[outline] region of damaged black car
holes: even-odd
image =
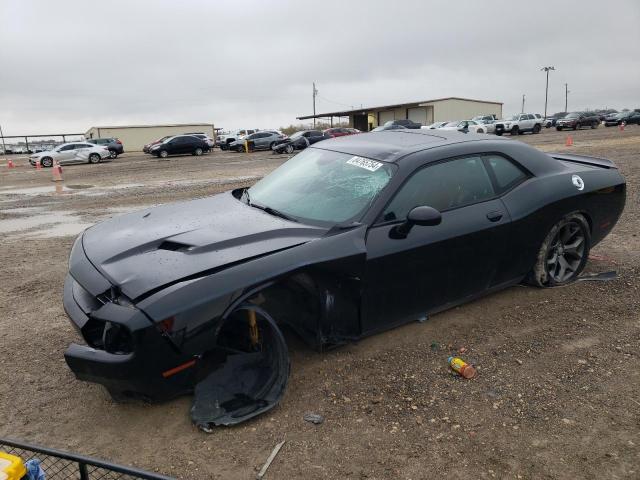
[[[114,218],[87,229],[73,245],[64,291],[64,308],[85,342],[69,346],[64,357],[77,378],[104,385],[115,399],[134,398],[157,401],[195,392],[191,418],[203,429],[238,423],[274,407],[285,392],[290,367],[288,352],[282,331],[285,326],[319,351],[389,329],[524,281],[540,287],[563,285],[575,280],[584,268],[590,250],[612,230],[625,206],[626,181],[610,160],[577,155],[544,153],[517,141],[467,133],[432,130],[393,130],[326,140],[304,150],[250,188],[234,190],[206,198],[152,208]]]

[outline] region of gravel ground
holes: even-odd
[[[19,158],[11,171],[0,159],[0,435],[94,456],[183,478],[252,479],[278,441],[288,440],[268,471],[267,478],[515,478],[619,479],[640,477],[640,374],[636,364],[640,343],[639,291],[640,253],[638,187],[640,179],[640,127],[630,126],[623,132],[610,127],[572,132],[574,147],[563,147],[566,134],[546,129],[540,135],[524,135],[518,138],[545,150],[569,151],[610,158],[616,162],[629,182],[626,212],[610,236],[593,250],[589,272],[617,270],[620,278],[610,282],[581,282],[559,289],[512,288],[440,314],[421,324],[414,323],[322,355],[313,352],[291,337],[292,375],[282,403],[269,413],[241,425],[203,435],[191,425],[188,413],[190,397],[158,405],[114,403],[101,387],[76,381],[61,355],[68,344],[78,338],[62,310],[61,299],[68,254],[75,235],[85,227],[112,215],[151,205],[201,197],[253,182],[287,159],[264,153],[240,154],[216,152],[204,157],[175,157],[165,161],[130,153],[110,163],[64,167],[65,187],[57,194],[48,170],[36,171]],[[446,357],[461,348],[467,349],[463,356],[477,365],[479,375],[468,381],[449,373]],[[306,412],[321,413],[327,420],[315,426],[301,419]]]

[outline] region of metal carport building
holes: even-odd
[[[407,119],[426,125],[439,121],[460,120],[468,119],[474,116],[484,114],[488,115],[493,114],[501,118],[503,102],[488,101],[456,97],[448,97],[436,99],[379,106],[301,116],[296,119],[303,120],[317,118],[328,119],[333,125],[333,118],[348,117],[350,126],[363,131],[368,131],[390,120]]]

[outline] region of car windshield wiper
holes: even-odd
[[[297,222],[297,220],[296,220],[290,216],[271,207],[255,203],[249,203],[248,205],[253,206],[251,207],[257,208],[266,212],[270,214],[290,221]]]

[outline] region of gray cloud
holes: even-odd
[[[320,93],[317,108],[320,112],[341,109],[343,105],[372,105],[450,96],[464,96],[505,102],[505,113],[519,111],[522,93],[527,94],[527,110],[541,112],[544,107],[544,65],[556,65],[550,77],[549,112],[564,109],[564,82],[570,83],[569,109],[606,106],[640,108],[637,83],[640,76],[637,47],[640,42],[640,4],[635,0],[612,2],[589,1],[537,2],[474,1],[440,2],[412,1],[235,1],[111,1],[107,2],[3,0],[0,4],[0,121],[7,134],[83,131],[93,124],[161,123],[205,121],[224,127],[277,127],[295,122],[295,116],[311,112],[311,83],[316,80]]]

